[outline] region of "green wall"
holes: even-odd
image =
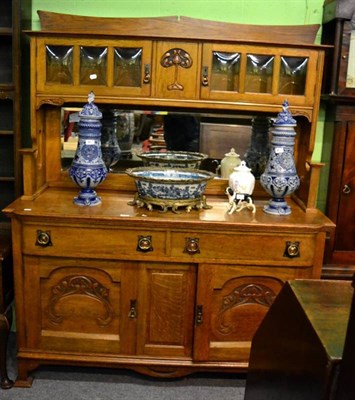
[[[58,1],[40,0],[32,0],[32,29],[40,29],[40,24],[36,10],[43,10],[62,13],[96,16],[117,17],[134,17],[167,16],[175,15],[220,21],[251,24],[278,25],[321,24],[324,0],[204,0],[62,0]],[[317,130],[315,149],[313,157],[313,161],[329,161],[330,145],[324,141],[323,133],[324,119],[324,113],[321,108]],[[318,206],[324,210],[325,206],[328,170],[326,167],[322,173],[322,179],[318,199]],[[315,42],[320,43],[320,31]]]
[[[160,16],[177,15],[231,22],[257,24],[276,24],[289,25],[321,23],[322,17],[323,0],[238,0],[105,0],[62,0],[58,1],[40,0],[32,0],[33,14],[33,22],[37,24],[38,20],[36,10],[40,9],[49,11],[84,15],[103,16],[111,17],[115,16],[128,17]],[[35,29],[39,26],[34,25]]]

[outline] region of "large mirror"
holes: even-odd
[[[268,157],[268,149],[270,118],[266,116],[234,115],[230,114],[195,113],[137,110],[121,110],[110,106],[100,107],[103,115],[102,121],[102,136],[101,140],[103,157],[110,172],[117,173],[123,173],[127,168],[139,166],[143,164],[139,154],[150,151],[178,151],[199,152],[208,156],[201,164],[201,168],[220,174],[220,162],[233,148],[241,159],[245,160],[257,178],[262,172]],[[65,170],[70,166],[77,147],[79,112],[82,108],[74,107],[62,107],[62,130],[61,134],[62,150],[62,166]]]

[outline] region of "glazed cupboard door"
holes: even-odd
[[[140,267],[139,278],[137,318],[138,329],[137,334],[137,355],[160,357],[175,357],[192,359],[193,326],[196,278],[196,265],[192,264],[160,263],[142,263]]]
[[[269,104],[282,104],[286,97],[292,105],[312,106],[314,102],[317,78],[318,58],[318,51],[261,46],[217,44],[208,43],[203,45],[202,69],[201,78],[201,98],[212,100],[257,102]]]
[[[238,266],[212,265],[203,264],[199,266],[196,308],[194,351],[194,360],[203,361],[221,361],[248,362],[252,338],[263,318],[286,280],[294,278],[297,273],[297,268],[282,268],[272,267],[272,275],[270,267],[258,266]]]
[[[34,348],[43,351],[79,353],[99,353],[114,354],[123,353],[128,354],[134,351],[134,346],[130,342],[132,335],[126,322],[122,323],[121,319],[125,316],[120,306],[128,303],[125,299],[135,295],[129,291],[135,291],[130,286],[129,277],[125,277],[124,271],[128,266],[112,261],[100,261],[85,259],[55,258],[48,257],[25,256],[24,298],[31,298],[31,302],[24,303],[23,323],[17,329],[25,329],[26,344],[21,343],[21,347]],[[123,295],[122,286],[127,293]]]
[[[35,76],[38,93],[62,95],[72,94],[79,95],[86,95],[92,90],[98,95],[146,96],[150,96],[151,84],[151,74],[152,42],[144,40],[108,40],[78,39],[74,38],[66,39],[49,38],[32,38],[33,51],[37,51],[37,72]]]

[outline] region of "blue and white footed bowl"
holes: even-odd
[[[141,206],[145,205],[151,210],[153,205],[159,205],[165,212],[167,208],[172,208],[174,212],[178,207],[185,206],[189,212],[191,208],[211,208],[205,204],[204,193],[208,182],[216,176],[211,172],[195,169],[173,168],[151,167],[138,167],[126,170],[128,175],[134,178],[137,190],[137,194],[135,200],[129,204]]]
[[[141,158],[144,166],[168,167],[169,168],[181,168],[198,169],[202,161],[208,157],[208,155],[201,153],[195,152],[173,151],[162,152],[156,151],[151,151],[145,153],[137,154],[137,156]]]

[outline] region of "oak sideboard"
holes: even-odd
[[[129,19],[83,17],[40,12],[42,30],[28,33],[31,39],[31,147],[22,150],[24,169],[24,195],[3,210],[11,218],[14,263],[16,319],[18,346],[18,387],[31,385],[30,372],[41,364],[66,364],[128,368],[157,377],[177,377],[196,371],[247,371],[251,339],[268,309],[286,281],[298,278],[320,278],[326,238],[334,225],[315,207],[320,165],[312,162],[325,47],[312,44],[318,27],[256,27],[196,20],[182,17]],[[177,212],[145,209],[127,204],[133,199],[135,188],[133,180],[123,173],[111,173],[98,190],[103,203],[93,207],[79,207],[72,202],[78,190],[71,181],[61,159],[62,112],[64,107],[82,107],[92,89],[97,106],[216,114],[276,116],[286,98],[297,123],[295,159],[301,182],[300,189],[288,200],[293,212],[288,216],[267,215],[262,209],[269,197],[257,183],[255,191],[256,212],[228,213],[227,181],[219,178],[213,179],[206,188],[206,201],[212,208]],[[296,83],[284,68],[284,61],[301,65],[302,72]],[[253,54],[268,67],[253,69],[250,64]],[[239,65],[223,69],[219,54]],[[179,55],[165,65],[163,60],[172,54]]]

